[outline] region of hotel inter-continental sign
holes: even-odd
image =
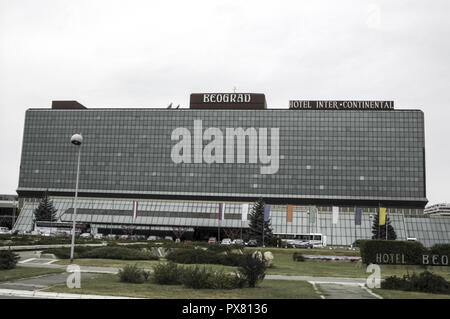
[[[312,110],[394,110],[394,101],[359,101],[361,100],[352,101],[317,100],[290,100],[289,103],[289,109]]]

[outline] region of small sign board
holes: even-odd
[[[289,108],[294,110],[298,109],[305,110],[394,110],[394,101],[373,101],[350,100],[346,101],[334,100],[290,100],[289,103]]]

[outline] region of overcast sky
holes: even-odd
[[[14,194],[17,188],[25,109],[32,107],[50,107],[52,100],[76,100],[88,107],[165,107],[171,102],[188,108],[190,92],[232,92],[235,86],[239,92],[265,93],[269,108],[287,108],[289,99],[329,99],[394,100],[396,109],[415,108],[425,112],[427,194],[430,204],[450,201],[449,182],[450,144],[450,108],[450,1],[364,1],[360,0],[348,1],[261,1],[206,1],[66,0],[0,0],[0,193]]]

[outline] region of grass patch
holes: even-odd
[[[141,284],[136,284],[120,282],[119,277],[115,275],[102,275],[97,277],[88,279],[81,281],[81,289],[69,289],[63,284],[57,285],[43,290],[52,292],[108,295],[138,297],[144,298],[161,299],[267,299],[318,299],[319,297],[314,291],[312,285],[304,281],[265,280],[256,288],[249,288],[225,290],[217,289],[194,289],[186,288],[180,285],[160,285],[149,282]]]
[[[270,249],[266,249],[273,252],[274,256],[274,266],[267,269],[266,275],[308,276],[327,277],[367,278],[370,273],[366,273],[366,266],[355,262],[327,261],[314,261],[296,262],[292,260],[292,256],[294,249],[288,249],[289,253],[283,253]],[[86,259],[75,259],[74,263],[81,266],[88,266],[107,267],[122,268],[128,265],[137,265],[138,268],[151,269],[161,261],[129,260],[91,259]],[[381,265],[381,278],[396,275],[400,277],[408,273],[421,272],[425,270],[424,266],[406,265]],[[443,277],[447,280],[450,280],[450,268],[446,267],[436,267],[430,266],[426,269]],[[236,271],[238,267],[218,265],[211,264],[207,266],[215,270],[223,269],[227,272],[232,272]],[[58,260],[55,264],[67,265],[70,263],[66,260]],[[201,264],[198,266],[205,266]]]
[[[84,258],[80,259],[74,259],[73,263],[82,266],[103,267],[122,268],[128,265],[135,265],[141,269],[151,269],[160,263],[160,261],[146,260],[126,260],[104,259],[93,259]],[[198,264],[198,266],[206,266],[211,269],[216,270],[222,269],[227,272],[232,272],[236,271],[238,267],[227,266],[211,264]],[[68,260],[58,260],[52,264],[66,265],[70,264]],[[183,266],[192,267],[197,266],[194,264],[185,265]],[[168,261],[162,260],[165,264]]]
[[[27,278],[44,275],[58,273],[62,273],[66,271],[62,269],[42,268],[20,267],[15,267],[17,268],[6,270],[0,270],[0,282],[15,280]]]
[[[369,273],[366,273],[366,266],[360,263],[352,262],[330,261],[316,261],[294,262],[291,256],[275,255],[275,265],[267,270],[267,274],[272,275],[305,276],[332,277],[368,278]],[[406,273],[421,272],[425,270],[425,268],[420,266],[406,265],[399,266],[395,265],[381,265],[381,277],[384,278],[395,275],[402,277]],[[450,278],[450,269],[448,270],[442,267],[436,267],[430,266],[426,268],[431,272],[442,276],[449,281]]]
[[[151,269],[160,262],[156,260],[129,260],[107,259],[98,259],[82,258],[80,259],[74,259],[73,264],[81,266],[103,267],[122,268],[128,265],[132,266],[133,265],[137,265],[138,268],[145,269]],[[58,260],[52,264],[66,265],[70,264],[69,260]]]
[[[450,299],[450,295],[446,294],[437,294],[418,292],[406,291],[396,290],[376,289],[372,289],[373,292],[381,296],[386,299]]]

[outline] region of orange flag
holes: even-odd
[[[289,205],[288,203],[287,207],[287,211],[286,220],[288,222],[292,222],[293,220],[293,205]]]

